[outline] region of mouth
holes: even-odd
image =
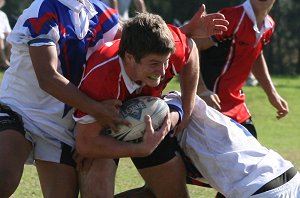
[[[159,80],[161,76],[159,75],[151,75],[147,77],[150,79],[153,80]]]

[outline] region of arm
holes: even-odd
[[[188,39],[188,43],[191,50],[190,56],[186,64],[180,73],[180,84],[182,95],[182,102],[184,114],[184,116],[181,122],[177,128],[176,133],[182,131],[188,123],[191,114],[194,106],[195,99],[197,87],[199,76],[199,62],[198,51],[196,45],[192,39]]]
[[[253,66],[252,71],[254,75],[267,95],[270,102],[277,110],[277,116],[275,116],[279,119],[287,115],[289,110],[288,107],[288,103],[279,95],[272,82],[268,69],[267,64],[264,57],[263,52],[259,55]]]
[[[93,158],[110,158],[133,157],[143,157],[151,154],[154,150],[164,138],[170,129],[170,121],[168,115],[166,118],[164,123],[160,129],[156,131],[152,128],[151,119],[148,115],[145,118],[146,126],[146,130],[143,139],[142,143],[137,143],[123,142],[115,139],[109,136],[104,135],[98,133],[102,129],[100,125],[96,123],[88,124],[83,124],[77,123],[75,130],[76,138],[76,149],[79,154],[84,157]]]
[[[207,104],[208,105],[218,110],[221,110],[220,102],[221,102],[217,94],[210,90],[208,90],[203,80],[203,78],[201,72],[201,70],[199,76],[199,81],[197,89],[197,95],[201,97]],[[195,39],[196,44],[198,48],[199,54],[199,59],[201,59],[201,50],[205,50],[215,45],[215,43],[209,38],[197,38],[199,39]],[[201,68],[201,65],[200,66]]]
[[[0,37],[0,69],[1,67],[6,68],[8,65],[9,67],[9,62],[7,58],[6,59],[5,48],[5,44],[4,39],[1,39]]]
[[[205,7],[203,3],[199,9],[188,23],[184,25],[180,28],[188,37],[193,38],[203,38],[208,37],[212,35],[218,34],[222,34],[225,31],[227,31],[227,27],[229,23],[222,14],[218,13],[206,14]]]
[[[94,117],[103,124],[109,126],[114,129],[117,129],[116,125],[119,124],[124,123],[120,117],[119,119],[117,107],[121,105],[121,102],[117,100],[108,101],[104,103],[100,103],[92,99],[83,93],[74,85],[68,80],[58,72],[57,64],[58,60],[55,46],[42,46],[40,47],[29,47],[29,51],[40,88],[42,89],[59,100],[73,107],[81,110],[88,113]]]
[[[147,10],[146,11],[146,6],[144,0],[133,0],[134,2],[135,7],[137,11],[137,12],[142,13],[146,12]]]
[[[116,10],[118,10],[118,1],[116,0],[110,0],[110,3],[111,7],[115,9]]]

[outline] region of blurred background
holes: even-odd
[[[272,9],[270,14],[275,20],[277,25],[274,36],[272,37],[272,41],[267,45],[264,51],[264,54],[267,60],[269,68],[271,74],[290,76],[295,76],[300,74],[300,37],[298,36],[300,29],[300,23],[298,19],[300,10],[300,4],[299,0],[285,0],[283,1],[277,0]],[[240,0],[161,0],[145,0],[147,11],[161,15],[167,23],[171,23],[177,25],[183,24],[186,20],[190,19],[203,2],[206,6],[208,13],[215,12],[222,8],[230,6],[238,5],[244,2]],[[22,12],[33,0],[25,0],[21,1],[17,0],[7,0],[5,5],[2,9],[8,16],[11,26],[13,27],[18,17]],[[134,8],[131,8],[131,15],[134,15]]]

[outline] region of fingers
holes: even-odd
[[[200,16],[202,16],[206,15],[206,8],[205,4],[202,4],[199,9],[198,12]]]
[[[161,129],[163,133],[163,137],[169,133],[171,125],[170,116],[170,114],[166,114],[168,115],[166,116],[163,124],[160,129],[160,131]]]
[[[279,119],[283,118],[284,117],[289,113],[287,112],[278,111],[277,114],[276,118]]]
[[[154,133],[154,129],[153,129],[151,117],[148,115],[146,115],[145,118],[146,127],[146,131],[150,131],[150,132]]]

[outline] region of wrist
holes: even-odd
[[[203,91],[197,94],[201,97],[209,96],[215,94],[214,92],[207,89],[208,90]]]

